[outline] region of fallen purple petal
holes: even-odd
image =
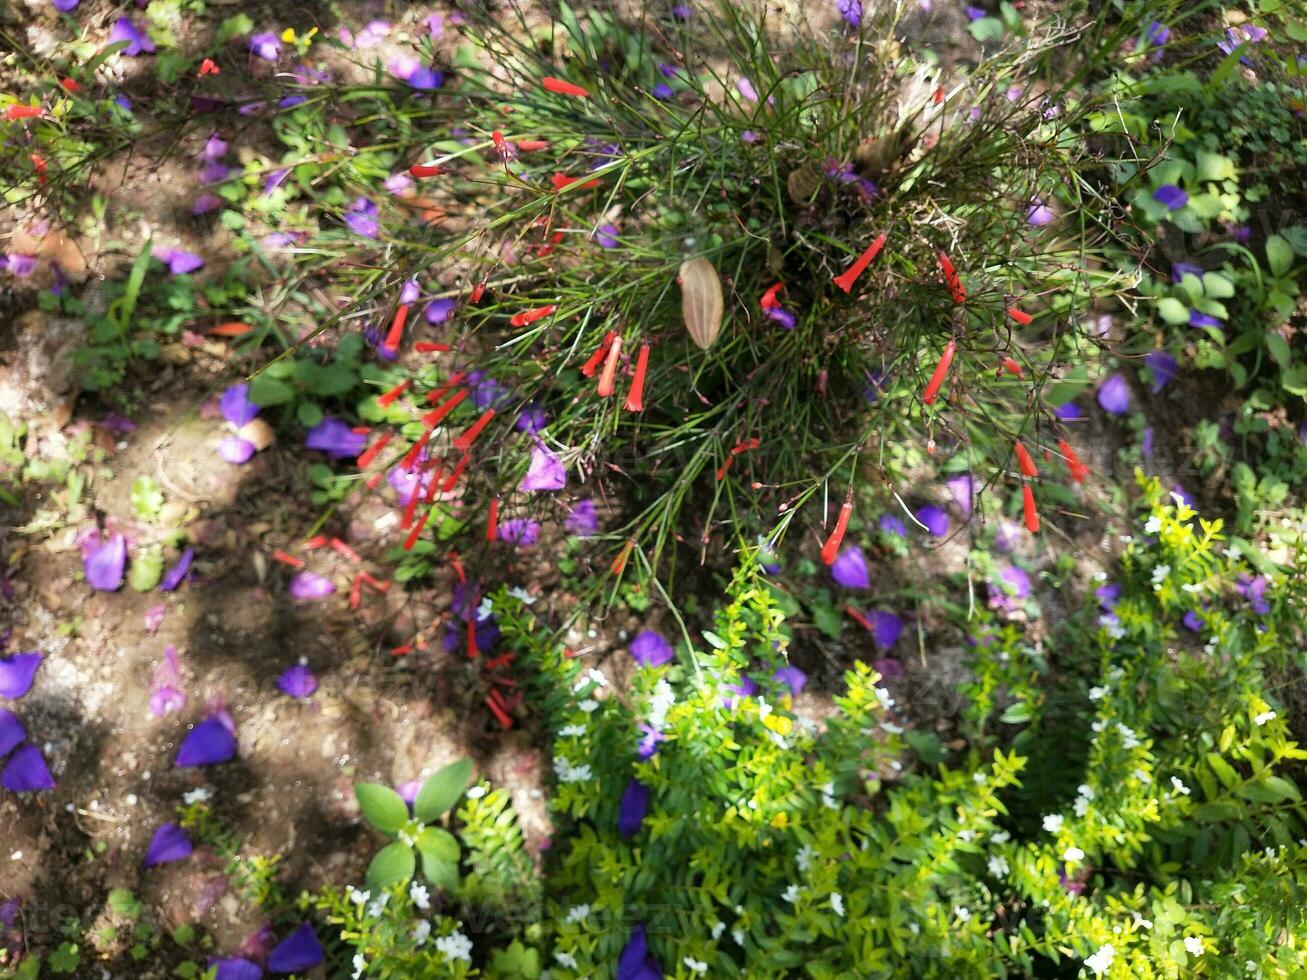
[[[170,273],[175,276],[191,273],[203,267],[205,262],[199,255],[179,249],[168,249],[164,250],[156,250],[154,254],[155,258],[167,265]]]
[[[307,570],[302,570],[292,577],[288,585],[288,592],[296,601],[307,601],[322,598],[335,592],[335,586],[329,579]]]
[[[336,459],[358,456],[366,446],[368,438],[366,434],[357,432],[344,422],[328,416],[307,432],[305,445],[308,449],[321,451]]]
[[[219,764],[230,760],[236,755],[237,745],[234,735],[221,718],[215,716],[199,723],[186,735],[179,749],[175,762],[177,767],[198,767]]]
[[[324,957],[323,950],[310,923],[303,923],[285,939],[272,950],[268,960],[268,969],[274,973],[295,973],[305,971],[321,963]]]
[[[0,708],[0,760],[6,756],[26,739],[26,732],[20,718],[10,710]]]
[[[305,662],[299,662],[287,669],[277,680],[277,686],[284,693],[293,698],[300,699],[311,696],[318,689],[318,681]]]
[[[566,471],[561,461],[542,444],[537,443],[532,452],[529,468],[519,485],[519,490],[532,492],[558,491],[566,486]]]
[[[1178,363],[1176,358],[1165,350],[1155,350],[1145,355],[1144,360],[1145,365],[1153,374],[1153,379],[1152,391],[1156,394],[1178,377]]]
[[[1128,385],[1123,376],[1119,374],[1113,374],[1104,381],[1097,392],[1097,401],[1102,410],[1110,414],[1119,415],[1126,413],[1130,408],[1130,394]]]
[[[888,650],[894,646],[900,636],[903,626],[902,620],[896,615],[890,612],[874,610],[868,613],[867,618],[872,627],[872,637],[877,647],[884,651]]]
[[[188,547],[184,551],[176,564],[166,572],[160,583],[160,591],[167,592],[175,591],[190,575],[195,552],[194,548]]]
[[[249,40],[250,51],[256,56],[268,61],[276,61],[280,54],[281,45],[277,36],[269,32],[263,32],[251,36]]]
[[[27,792],[52,790],[56,784],[39,747],[29,743],[21,746],[13,752],[0,775],[0,785],[13,792]]]
[[[86,579],[93,589],[101,591],[116,591],[122,585],[126,560],[126,541],[122,534],[114,534],[97,546],[93,544],[84,556],[84,570]]]
[[[941,509],[932,505],[926,505],[919,510],[916,515],[917,519],[928,531],[933,537],[944,537],[950,532],[950,521],[948,515]]]
[[[538,541],[541,533],[541,526],[539,522],[528,518],[515,518],[501,522],[499,529],[499,535],[500,539],[521,548],[529,547]]]
[[[264,973],[263,969],[257,964],[249,960],[241,958],[223,958],[209,961],[209,966],[216,969],[214,980],[262,980]]]
[[[255,445],[249,441],[236,436],[227,436],[222,439],[218,446],[218,454],[225,461],[234,465],[240,465],[252,458],[256,451]]]
[[[0,656],[0,697],[16,700],[27,694],[32,685],[37,671],[43,660],[43,655],[38,652],[15,653],[6,657]]]
[[[426,305],[424,313],[426,320],[432,324],[442,323],[451,319],[456,308],[455,300],[447,298],[437,298],[432,300]]]
[[[166,823],[157,828],[151,839],[143,864],[146,869],[161,864],[182,860],[191,855],[193,851],[193,844],[185,829],[173,823]]]
[[[598,531],[598,516],[596,507],[593,501],[589,499],[583,499],[573,506],[569,515],[564,522],[564,527],[567,532],[582,538],[592,537]]]
[[[155,47],[148,34],[141,30],[129,17],[120,17],[115,22],[109,34],[108,41],[110,45],[126,41],[127,46],[123,49],[122,53],[129,56],[137,56],[143,53],[151,53],[155,52]]]

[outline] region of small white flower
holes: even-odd
[[[359,891],[352,886],[347,886],[347,896],[357,905],[361,906],[367,903],[370,897],[370,891]]]
[[[587,730],[584,725],[569,725],[559,730],[559,737],[577,737],[584,736]]]
[[[589,781],[592,777],[592,770],[588,764],[574,765],[564,757],[556,757],[554,761],[555,772],[561,783],[567,783]]]
[[[954,916],[960,921],[964,923],[968,922],[972,918],[972,914],[970,910],[963,906],[955,906],[953,909]]]
[[[1085,852],[1077,846],[1073,845],[1067,848],[1062,855],[1062,861],[1069,863],[1073,863],[1081,861],[1085,856]]]
[[[706,973],[709,965],[705,962],[696,960],[690,956],[686,956],[683,960],[684,965],[692,972],[701,975]]]
[[[1205,948],[1201,938],[1194,936],[1187,936],[1183,941],[1185,948],[1189,954],[1196,957],[1204,954]]]
[[[492,598],[485,596],[477,608],[475,616],[478,621],[488,618],[493,612],[494,607]]]
[[[1141,743],[1136,732],[1131,728],[1121,723],[1118,723],[1118,732],[1122,738],[1124,748],[1128,750],[1139,746]]]
[[[1052,814],[1043,816],[1043,828],[1046,832],[1053,833],[1058,833],[1061,829],[1065,820],[1061,814]]]
[[[959,830],[956,836],[959,841],[966,843],[968,843],[974,840],[976,836],[976,831],[969,829]]]
[[[988,860],[987,865],[990,874],[996,877],[1001,878],[1010,873],[1010,867],[1009,863],[1005,857],[1001,855],[991,855]]]
[[[205,787],[198,787],[182,795],[182,799],[185,804],[190,805],[200,802],[207,802],[211,797],[211,793],[209,789]]]
[[[1110,944],[1105,944],[1084,961],[1086,967],[1090,969],[1095,976],[1100,976],[1108,970],[1115,956],[1115,948]]]
[[[1136,768],[1131,774],[1133,777],[1146,784],[1151,783],[1151,775],[1142,769]]]
[[[978,771],[973,774],[973,782],[977,785],[983,785],[986,783],[987,777],[983,771]]]
[[[795,903],[801,893],[800,887],[796,884],[790,884],[782,894],[781,898],[786,901],[791,903]]]
[[[597,709],[599,705],[598,701],[590,697],[579,702],[578,706],[583,712],[590,713]]]
[[[519,600],[524,604],[528,606],[532,605],[536,602],[538,597],[533,596],[525,589],[519,586],[515,586],[508,590],[508,595]]]
[[[580,922],[586,919],[590,916],[591,908],[589,904],[581,904],[570,907],[565,917],[565,922],[570,923]]]
[[[555,960],[561,965],[570,969],[577,969],[578,965],[576,959],[570,954],[560,951],[555,951],[554,956]]]
[[[1146,522],[1143,529],[1146,534],[1155,534],[1161,529],[1161,521],[1159,515],[1153,514]]]
[[[711,931],[711,936],[714,941],[718,940],[726,928],[726,924],[722,920],[717,920],[714,924]]]
[[[409,892],[410,897],[416,908],[423,911],[429,910],[430,906],[430,897],[428,889],[421,883],[415,881],[411,884]]]
[[[435,940],[435,947],[450,961],[461,960],[470,962],[473,945],[472,941],[458,930],[449,935],[440,937]]]
[[[1078,795],[1090,800],[1096,799],[1096,793],[1094,789],[1087,784],[1081,784],[1077,790]]]
[[[430,922],[423,920],[419,920],[409,935],[416,946],[422,946],[428,939],[432,930]]]
[[[735,927],[731,933],[733,941],[739,946],[743,947],[745,939],[745,933],[741,928]]]
[[[485,796],[488,791],[488,787],[483,784],[477,784],[467,790],[466,795],[469,799],[479,799]]]
[[[1091,731],[1096,734],[1101,733],[1106,730],[1107,722],[1101,719],[1099,720],[1095,720],[1091,725]]]
[[[1205,591],[1205,585],[1201,581],[1196,583],[1186,583],[1181,586],[1182,590],[1191,594],[1198,594]]]
[[[1005,830],[1001,830],[994,833],[991,837],[991,841],[996,844],[1001,844],[1009,842],[1011,839],[1011,834]]]
[[[1255,725],[1260,727],[1278,716],[1274,710],[1267,710],[1256,715],[1253,719]]]
[[[773,712],[773,708],[767,703],[763,697],[758,697],[756,700],[759,720],[764,720]]]
[[[361,977],[366,967],[366,960],[362,953],[356,953],[353,958],[352,962],[354,969],[353,978],[356,980]]]
[[[1077,817],[1083,817],[1088,811],[1090,804],[1090,800],[1084,797],[1077,797],[1073,803],[1073,811]]]
[[[1190,790],[1178,777],[1172,776],[1171,779],[1171,783],[1175,791],[1185,796],[1190,795]]]
[[[1107,687],[1095,686],[1088,691],[1088,696],[1091,701],[1096,701],[1101,700],[1108,692]]]
[[[805,842],[796,854],[796,864],[801,872],[807,872],[816,853],[814,849]]]
[[[1155,587],[1160,587],[1172,570],[1168,564],[1163,563],[1156,566],[1151,573],[1151,581]]]
[[[382,892],[376,898],[372,900],[367,909],[367,916],[371,918],[375,918],[380,916],[390,897],[389,892]]]
[[[837,892],[832,892],[830,899],[830,903],[833,911],[842,919],[845,915],[845,910],[844,901],[841,893]]]

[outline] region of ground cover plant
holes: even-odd
[[[0,317],[0,828],[0,975],[153,977],[1294,976],[1303,970],[1303,499],[1304,97],[1304,10],[1276,0],[1247,3],[682,5],[333,3],[286,14],[206,0],[35,0],[0,13]]]

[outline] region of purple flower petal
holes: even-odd
[[[247,440],[234,436],[227,436],[222,439],[218,446],[218,454],[225,461],[234,465],[241,465],[248,461],[256,451],[255,445]]]
[[[948,516],[943,510],[932,505],[926,505],[919,510],[916,515],[918,521],[925,526],[931,535],[937,537],[944,537],[949,533],[950,523]]]
[[[615,980],[664,980],[660,962],[648,953],[647,941],[644,924],[637,924],[632,930],[627,943],[619,956]],[[678,19],[689,19],[689,8],[684,8],[686,14]],[[673,13],[678,9],[674,7]]]
[[[665,741],[665,736],[659,731],[646,723],[642,723],[638,726],[641,733],[641,738],[637,745],[637,757],[642,760],[647,760],[658,752],[658,743]]]
[[[583,499],[574,505],[564,523],[565,531],[579,537],[586,538],[593,536],[598,531],[598,516],[594,502],[589,499]]]
[[[13,792],[26,792],[52,790],[56,785],[39,747],[29,743],[21,746],[13,752],[0,775],[0,785]]]
[[[148,848],[143,864],[146,869],[159,864],[183,860],[193,852],[193,844],[185,829],[173,823],[165,823],[156,829]]]
[[[329,416],[323,419],[307,433],[305,444],[307,448],[324,452],[336,459],[358,456],[366,446],[367,438],[365,434],[355,432],[344,422]]]
[[[1199,327],[1211,327],[1219,329],[1224,329],[1224,324],[1217,318],[1211,315],[1195,310],[1191,310],[1188,322],[1190,326]]]
[[[1184,276],[1188,274],[1201,278],[1204,273],[1203,267],[1195,264],[1181,261],[1172,263],[1171,279],[1173,283],[1177,283],[1181,282]]]
[[[861,0],[836,0],[837,11],[844,20],[850,27],[857,28],[861,25],[863,15]]]
[[[194,548],[188,547],[184,551],[177,563],[163,576],[159,587],[161,591],[168,592],[175,591],[190,574],[195,552]]]
[[[155,49],[154,45],[146,32],[140,30],[129,17],[120,17],[115,22],[109,34],[108,43],[112,45],[121,42],[127,42],[127,46],[121,53],[130,56],[137,56],[143,53],[153,53]]]
[[[629,782],[619,802],[619,813],[616,827],[623,837],[631,837],[638,833],[648,812],[650,799],[650,788],[633,777]]]
[[[448,298],[437,298],[430,301],[425,308],[425,316],[428,322],[432,324],[442,323],[451,319],[456,308],[455,300]]]
[[[1057,406],[1054,410],[1055,415],[1062,421],[1080,421],[1085,420],[1086,416],[1083,410],[1076,401],[1071,401]]]
[[[8,755],[12,750],[26,739],[26,731],[19,717],[9,710],[0,708],[0,760]]]
[[[566,484],[566,472],[562,462],[541,443],[537,443],[532,452],[530,467],[519,485],[519,490],[532,492],[555,491],[563,489]]]
[[[772,676],[772,679],[785,684],[789,689],[792,696],[798,696],[806,684],[807,676],[801,669],[790,665],[778,669]]]
[[[1205,621],[1201,614],[1196,611],[1190,610],[1185,613],[1182,619],[1183,626],[1192,632],[1201,632],[1205,626]]]
[[[1156,350],[1145,355],[1144,364],[1152,371],[1154,378],[1152,389],[1154,393],[1160,392],[1164,387],[1174,381],[1178,375],[1178,363],[1176,358],[1165,350]]]
[[[250,385],[245,382],[228,387],[223,393],[220,399],[220,407],[223,417],[235,427],[240,428],[254,419],[259,414],[259,407],[249,400]]]
[[[302,972],[312,968],[322,962],[324,955],[323,950],[310,923],[303,923],[292,933],[272,950],[268,962],[268,967],[271,972],[284,974]]]
[[[872,635],[874,643],[883,651],[888,650],[894,646],[900,636],[903,626],[902,620],[896,615],[890,612],[873,610],[869,612],[867,618],[872,627]]]
[[[544,410],[534,405],[528,405],[521,413],[515,423],[515,428],[519,431],[533,435],[539,433],[548,423],[548,417]]]
[[[607,223],[598,228],[593,236],[595,241],[601,248],[610,249],[617,247],[619,230],[615,224]],[[672,92],[668,86],[668,98]],[[662,87],[666,87],[664,82]]]
[[[399,302],[404,305],[411,305],[417,302],[421,293],[420,287],[416,278],[410,278],[402,285]]]
[[[242,958],[226,958],[209,961],[209,967],[216,967],[215,980],[262,980],[265,971],[257,964]]]
[[[972,513],[974,493],[974,485],[970,473],[965,473],[951,478],[946,481],[948,489],[964,519],[969,519]]]
[[[293,665],[284,672],[277,680],[277,685],[282,692],[293,698],[300,699],[311,696],[318,689],[318,680],[305,663],[301,662]]]
[[[200,722],[185,737],[179,749],[175,763],[176,767],[195,767],[212,765],[226,762],[235,756],[237,749],[236,739],[231,731],[221,718],[215,716]]]
[[[1027,209],[1027,223],[1034,227],[1043,227],[1052,223],[1056,218],[1055,212],[1041,201],[1037,200]]]
[[[1102,611],[1111,611],[1117,603],[1123,591],[1120,584],[1109,582],[1095,589],[1095,595]]]
[[[167,249],[154,251],[155,258],[167,265],[172,276],[181,275],[196,271],[204,266],[204,259],[197,254],[178,249]]]
[[[830,567],[831,576],[836,583],[843,587],[853,589],[867,589],[870,585],[869,572],[865,556],[860,547],[853,544],[842,549]]]
[[[896,516],[891,514],[886,514],[881,516],[879,523],[880,529],[885,533],[895,535],[901,538],[907,538],[907,530],[902,520]]]
[[[360,196],[353,204],[350,210],[346,211],[343,216],[346,224],[354,234],[367,238],[374,239],[378,237],[380,230],[377,205],[366,198]]]
[[[1172,211],[1181,209],[1187,205],[1189,199],[1187,193],[1174,184],[1165,184],[1156,189],[1153,195],[1154,199],[1161,203]]]
[[[759,97],[751,81],[746,77],[741,77],[736,84],[737,89],[742,96],[749,101],[754,102],[759,101]]]
[[[70,12],[76,8],[81,0],[52,0],[53,6],[61,12]]]
[[[758,685],[752,678],[744,677],[737,683],[723,685],[723,690],[731,692],[734,696],[723,698],[723,706],[729,710],[733,708],[739,698],[755,696],[758,692]]]
[[[640,666],[653,668],[665,665],[675,657],[672,645],[659,632],[652,630],[644,630],[637,634],[630,643],[628,649],[631,656]]]
[[[538,521],[528,518],[515,518],[501,522],[499,529],[499,538],[520,548],[528,547],[536,543],[539,539],[542,527]]]
[[[1028,573],[1023,569],[1017,566],[1008,566],[1000,572],[1000,584],[1009,595],[1019,599],[1027,598],[1031,591],[1031,581]]]
[[[88,551],[84,558],[84,570],[86,579],[93,589],[101,591],[114,591],[121,587],[126,560],[126,539],[120,534],[112,534],[109,539]]]
[[[1097,401],[1102,410],[1113,415],[1120,415],[1126,413],[1130,408],[1130,394],[1128,386],[1121,374],[1113,374],[1104,381],[1097,392]]]
[[[166,647],[163,660],[156,666],[152,679],[152,689],[149,705],[151,713],[156,717],[162,717],[172,712],[181,710],[185,705],[186,701],[176,648],[170,644]]]
[[[785,329],[790,330],[794,329],[797,321],[795,315],[789,311],[781,307],[773,307],[765,311],[766,315]]]
[[[1264,597],[1269,584],[1267,577],[1263,575],[1249,576],[1245,574],[1239,574],[1235,584],[1235,589],[1243,598],[1247,599],[1255,612],[1263,616],[1270,612],[1270,606]]]
[[[269,32],[263,32],[251,36],[249,40],[249,48],[254,55],[268,61],[276,61],[280,53],[281,45],[277,35]]]
[[[31,688],[36,672],[43,660],[43,656],[40,652],[15,653],[7,657],[0,657],[0,697],[16,700],[24,696]]]
[[[304,570],[297,573],[290,581],[288,585],[288,592],[296,601],[307,601],[322,598],[334,592],[336,588],[331,581],[310,571]]]
[[[982,8],[977,7],[970,5],[964,5],[964,13],[971,22],[988,16],[987,12]]]

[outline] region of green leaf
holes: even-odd
[[[426,827],[419,834],[417,840],[417,847],[420,853],[427,857],[456,864],[459,860],[461,851],[457,839],[447,831],[438,827]]]
[[[707,643],[715,649],[719,650],[723,650],[727,648],[727,642],[718,635],[712,631],[704,630],[701,634]]]
[[[1266,248],[1268,263],[1271,273],[1277,278],[1285,275],[1292,266],[1293,258],[1293,250],[1289,242],[1282,235],[1274,234],[1267,239]]]
[[[1204,293],[1209,297],[1216,299],[1232,298],[1235,294],[1235,288],[1233,283],[1227,278],[1219,273],[1213,272],[1207,272],[1202,279]]]
[[[250,399],[253,403],[262,407],[267,407],[289,403],[295,397],[295,389],[289,385],[270,376],[266,373],[261,373],[254,377],[250,383]]]
[[[1236,177],[1236,169],[1233,161],[1227,157],[1201,150],[1197,153],[1196,166],[1196,174],[1197,180],[1205,182],[1217,182]]]
[[[457,866],[454,862],[449,862],[423,854],[422,859],[423,874],[431,884],[444,891],[451,891],[458,887],[459,875]]]
[[[1206,758],[1209,766],[1223,785],[1227,788],[1232,788],[1239,783],[1239,779],[1234,769],[1222,756],[1215,752],[1208,752]]]
[[[1282,335],[1273,331],[1265,334],[1265,341],[1268,351],[1275,362],[1282,370],[1288,368],[1291,360],[1289,345]]]
[[[462,795],[470,781],[473,765],[471,760],[466,758],[448,765],[431,776],[423,785],[415,801],[414,812],[418,820],[424,823],[430,823],[452,807]]]
[[[132,557],[128,578],[130,586],[138,592],[147,592],[155,588],[162,578],[164,563],[161,550],[157,546],[140,551]]]
[[[297,407],[297,420],[304,428],[312,428],[320,423],[324,416],[320,407],[314,403],[306,401],[300,403]]]
[[[1170,324],[1183,324],[1188,322],[1189,316],[1189,310],[1178,300],[1172,297],[1166,297],[1157,301],[1157,311],[1164,321]]]
[[[1000,19],[993,17],[982,17],[969,23],[968,30],[976,41],[982,44],[1000,42],[1004,35],[1004,25]]]
[[[222,45],[233,38],[246,36],[252,33],[254,29],[254,23],[246,13],[240,13],[224,19],[218,26],[215,37],[215,44]]]
[[[133,507],[140,518],[146,521],[153,521],[157,516],[164,503],[164,496],[158,485],[150,476],[142,474],[133,482],[131,493],[131,500]]]
[[[366,876],[366,886],[370,891],[383,889],[393,884],[410,880],[416,868],[416,859],[409,845],[401,841],[395,841],[385,847],[375,855],[370,864]]]
[[[363,814],[369,822],[379,829],[389,833],[395,833],[407,823],[409,818],[407,805],[397,792],[384,785],[372,783],[360,783],[355,785],[355,794]]]

